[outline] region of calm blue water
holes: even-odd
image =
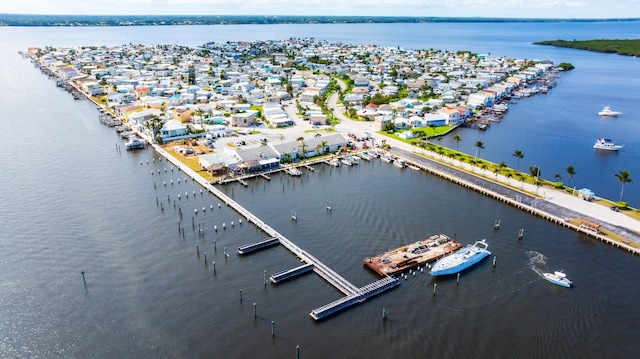
[[[428,175],[375,162],[338,170],[325,167],[296,179],[274,176],[271,181],[254,180],[249,187],[227,186],[224,191],[356,285],[365,285],[378,277],[362,266],[362,258],[438,233],[455,234],[464,244],[486,237],[499,265],[494,270],[488,261],[462,276],[460,284],[451,279],[434,279],[423,273],[402,281],[401,287],[321,323],[315,323],[307,313],[341,295],[313,273],[282,286],[263,285],[263,271],[270,273],[299,265],[297,259],[280,246],[242,259],[233,254],[226,260],[222,252],[265,236],[250,226],[237,224],[239,216],[208,195],[199,195],[199,188],[150,151],[118,152],[115,144],[123,144],[114,131],[99,124],[95,107],[84,101],[76,101],[16,54],[30,46],[59,46],[134,43],[174,43],[195,45],[208,41],[271,39],[301,37],[417,48],[463,49],[509,56],[571,62],[577,69],[563,75],[558,86],[548,93],[513,104],[504,120],[483,133],[461,128],[460,150],[471,152],[478,138],[486,144],[480,156],[515,167],[514,149],[524,150],[521,168],[538,164],[549,178],[571,163],[578,171],[571,184],[590,187],[599,195],[617,198],[620,189],[612,175],[622,168],[638,174],[637,104],[639,66],[637,59],[536,46],[531,41],[559,38],[639,38],[637,22],[545,24],[417,24],[236,26],[129,28],[0,28],[3,46],[0,52],[2,121],[4,138],[0,143],[4,171],[0,172],[0,318],[0,358],[56,357],[85,358],[141,357],[294,358],[296,345],[301,347],[301,358],[362,357],[537,357],[637,357],[639,287],[635,284],[638,258],[558,227]],[[571,291],[545,283],[537,272],[564,268],[576,285]],[[590,145],[602,134],[626,144],[624,151],[606,156],[595,154]],[[594,115],[605,104],[623,112],[619,118],[603,120]],[[639,189],[634,183],[625,187],[625,199],[637,207]],[[205,237],[198,236],[191,224],[205,226]],[[495,233],[491,225],[499,217],[503,227]],[[390,312],[387,322],[380,320],[383,306]],[[515,240],[519,228],[525,228],[525,239]],[[326,213],[325,201],[332,200],[333,212]],[[298,222],[290,222],[290,211],[298,212]],[[433,283],[438,283],[438,296],[432,296]],[[82,285],[82,270],[86,272],[87,286]],[[271,321],[275,321],[275,337],[271,337]],[[213,231],[226,222],[228,230]],[[185,211],[181,223],[177,207]]]

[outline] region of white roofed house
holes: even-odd
[[[160,131],[160,136],[163,142],[171,141],[172,138],[174,138],[186,135],[186,131],[187,129],[185,125],[179,121],[175,120],[168,120],[162,127]]]
[[[231,115],[231,123],[230,123],[232,127],[248,127],[255,123],[257,117],[259,112],[256,109],[247,111],[235,113]]]

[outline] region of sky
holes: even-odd
[[[606,18],[640,18],[640,0],[1,0],[0,13],[19,14],[81,15],[316,15],[395,16],[446,17],[537,18],[601,19]]]

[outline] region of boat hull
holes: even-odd
[[[485,251],[476,252],[470,257],[466,260],[458,264],[452,266],[444,265],[438,266],[438,263],[435,264],[431,272],[431,276],[440,276],[447,275],[456,274],[478,263],[492,254],[488,251],[484,250]],[[464,253],[459,252],[455,255],[463,255]],[[446,260],[448,258],[444,258],[440,261]]]
[[[569,288],[571,287],[573,283],[569,280],[565,278],[560,278],[550,273],[544,273],[543,276],[546,280],[556,285],[564,287]]]

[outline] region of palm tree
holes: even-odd
[[[622,188],[621,189],[620,199],[619,202],[622,202],[622,200],[624,188],[625,183],[633,183],[633,181],[629,176],[629,171],[627,170],[621,170],[617,173],[613,175],[618,179],[618,180],[621,184]]]
[[[520,150],[515,150],[515,151],[512,155],[517,158],[517,170],[519,173],[519,163],[522,158],[524,158],[524,153]]]
[[[324,155],[326,151],[325,151],[326,149],[327,141],[324,141],[324,140],[320,142],[320,144],[322,148],[322,154]]]
[[[554,175],[554,179],[557,181],[561,180],[561,175],[559,173],[555,173]]]
[[[496,166],[493,170],[494,176],[495,174],[495,179],[497,179],[497,176],[500,171],[501,170],[497,167]]]
[[[483,171],[483,175],[486,175],[486,170],[488,167],[486,163],[487,162],[481,161],[480,167]]]
[[[565,169],[569,177],[568,184],[567,184],[570,188],[570,182],[572,178],[576,173],[576,172],[573,166],[571,165],[570,165],[565,168]]]
[[[300,147],[302,153],[302,157],[303,159],[305,158],[306,150],[306,144],[304,140],[304,137],[300,136],[295,140],[301,143],[299,147]]]
[[[480,150],[484,148],[484,144],[483,142],[478,140],[474,145],[476,148],[476,160],[478,156],[479,158]]]
[[[458,149],[459,143],[462,139],[460,135],[457,134],[453,136],[453,139],[456,143],[456,151],[458,151]]]
[[[538,178],[540,175],[540,168],[537,166],[530,166],[529,168],[529,172],[532,178],[533,177]]]
[[[278,139],[280,139],[282,145],[284,138],[285,140],[285,138],[284,134],[279,134],[277,135]]]
[[[510,183],[510,179],[513,175],[513,174],[510,170],[505,176],[507,177],[508,183],[508,184]]]

